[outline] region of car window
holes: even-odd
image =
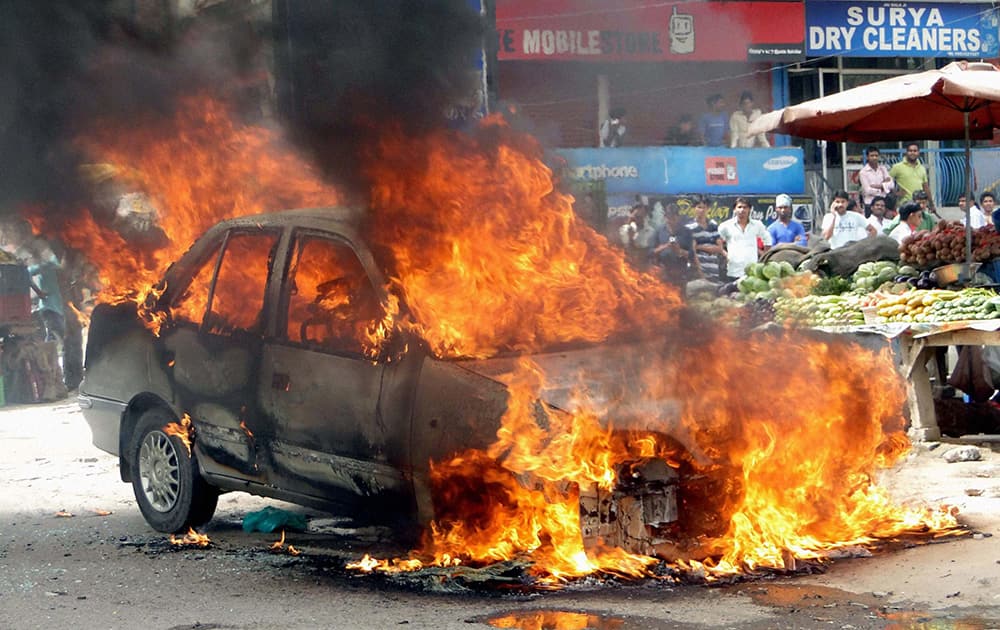
[[[217,253],[207,258],[199,267],[187,288],[172,305],[173,318],[198,323],[213,333],[224,334],[239,330],[257,334],[262,332],[264,323],[263,310],[264,294],[279,235],[276,231],[256,231],[250,232],[232,231],[225,241],[220,264]]]
[[[288,302],[286,336],[289,341],[332,352],[366,353],[367,332],[379,318],[381,311],[378,300],[370,281],[355,252],[345,243],[322,237],[303,235],[297,238],[288,276]]]
[[[173,299],[171,303],[171,314],[174,319],[200,324],[207,308],[212,283],[222,243],[213,248],[210,255],[205,257],[192,278],[187,288]]]

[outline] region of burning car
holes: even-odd
[[[93,314],[81,400],[97,446],[120,456],[122,480],[132,482],[141,511],[154,528],[170,532],[210,520],[220,491],[243,490],[398,525],[397,532],[413,534],[412,522],[429,525],[419,547],[408,560],[362,560],[359,569],[388,571],[530,558],[534,574],[548,581],[594,573],[646,576],[658,557],[695,573],[722,576],[822,559],[839,549],[904,535],[951,531],[956,523],[950,512],[892,502],[876,476],[906,454],[904,389],[890,352],[867,350],[845,339],[788,329],[759,333],[720,325],[686,310],[676,290],[627,264],[624,255],[573,214],[572,197],[560,190],[538,144],[494,120],[472,135],[440,130],[412,136],[384,129],[363,159],[365,212],[326,207],[343,198],[266,130],[234,127],[216,106],[191,106],[160,134],[117,132],[97,144],[94,160],[134,164],[134,186],[158,201],[162,242],[138,248],[85,211],[62,232],[68,243],[87,248],[107,288]],[[276,199],[289,206],[322,208],[261,215]]]
[[[509,383],[520,359],[512,354],[483,359],[439,358],[400,322],[404,307],[388,292],[383,270],[357,229],[358,213],[337,207],[234,218],[209,229],[169,271],[145,304],[100,305],[93,313],[87,351],[86,377],[78,397],[97,447],[120,457],[121,480],[132,483],[138,505],[148,523],[158,531],[175,532],[210,521],[221,491],[239,490],[357,516],[425,522],[434,517],[428,466],[471,448],[485,448],[494,442],[509,401]],[[611,538],[648,551],[655,540],[647,526],[664,527],[677,519],[676,470],[658,463],[632,462],[621,492],[584,492],[579,498],[584,539]],[[560,413],[579,386],[608,400],[622,399],[630,345],[593,345],[534,354],[533,361],[549,375],[538,413]],[[626,517],[635,522],[610,534],[608,525]]]

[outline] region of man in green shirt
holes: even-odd
[[[936,209],[931,194],[926,168],[919,160],[920,150],[918,143],[912,141],[906,145],[905,158],[894,165],[889,172],[896,184],[898,206],[913,200],[913,193],[922,190],[927,194],[928,207],[932,213],[936,214]]]

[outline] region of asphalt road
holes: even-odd
[[[347,572],[342,564],[366,553],[398,553],[378,530],[354,530],[342,519],[239,493],[224,495],[215,519],[203,530],[213,542],[208,548],[176,548],[146,525],[134,504],[130,486],[119,481],[116,459],[90,446],[90,433],[74,403],[0,408],[0,476],[4,481],[0,499],[0,629],[45,628],[141,628],[145,630],[193,628],[536,628],[652,629],[663,628],[1000,628],[1000,536],[1000,502],[1000,457],[984,448],[985,461],[946,465],[934,451],[920,451],[888,481],[898,495],[957,504],[973,527],[988,535],[876,554],[873,558],[838,561],[821,574],[764,579],[725,586],[680,586],[652,580],[635,583],[585,581],[557,592],[533,593],[490,585],[458,584],[429,577],[404,583]],[[311,518],[308,532],[288,534],[287,541],[303,552],[298,557],[269,549],[278,535],[242,532],[242,516],[267,505],[299,511]],[[983,490],[977,497],[965,493],[968,488]]]

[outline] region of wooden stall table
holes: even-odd
[[[927,364],[932,359],[937,348],[951,346],[1000,346],[1000,320],[975,320],[943,323],[911,324],[899,336],[901,360],[901,372],[906,381],[907,399],[911,423],[909,434],[913,441],[931,441],[940,439],[941,435],[935,412],[934,401]],[[946,374],[938,378],[946,378]]]

